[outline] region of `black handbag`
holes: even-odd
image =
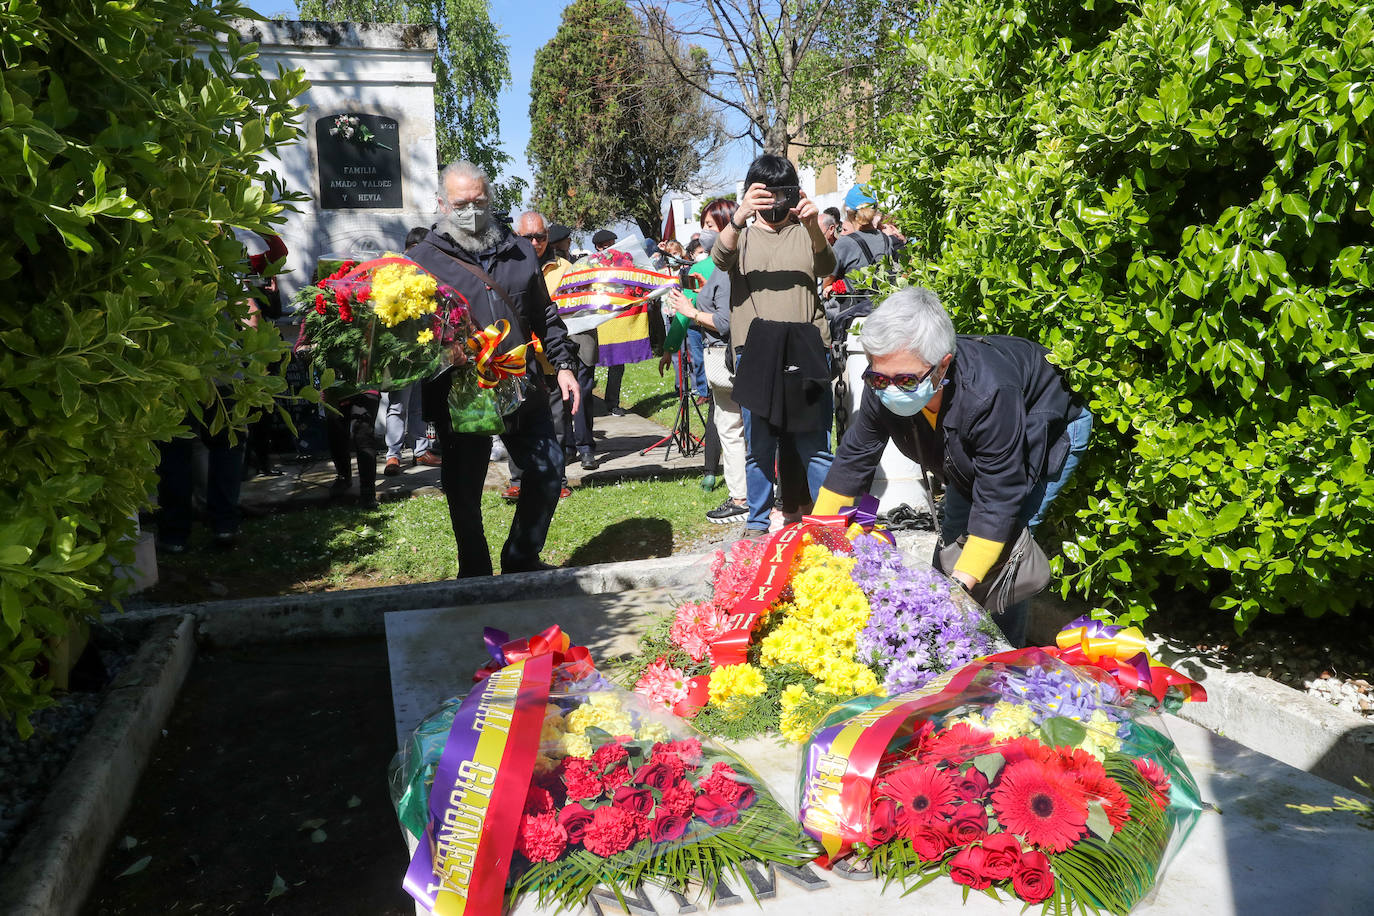
[[[1041,592],[1048,586],[1051,577],[1048,558],[1032,536],[1028,527],[1023,527],[1015,540],[984,577],[970,591],[970,595],[991,614],[996,615],[1018,602],[1028,599]],[[963,535],[950,545],[938,540],[935,555],[936,566],[947,575],[954,569],[967,541],[968,535]]]

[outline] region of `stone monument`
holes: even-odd
[[[435,128],[433,58],[437,41],[434,26],[375,23],[241,20],[232,22],[240,41],[257,43],[263,71],[301,68],[311,87],[297,100],[305,108],[300,121],[305,136],[268,163],[291,190],[305,193],[311,200],[295,205],[280,233],[288,248],[287,273],[279,279],[285,297],[310,280],[318,259],[338,257],[366,258],[401,248],[409,228],[433,223],[438,192]]]

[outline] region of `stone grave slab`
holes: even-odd
[[[1134,908],[1133,914],[1361,916],[1374,912],[1374,880],[1367,869],[1374,860],[1374,830],[1352,813],[1307,814],[1285,807],[1290,804],[1330,804],[1332,797],[1349,791],[1171,715],[1166,722],[1206,801],[1214,808],[1203,812],[1186,843],[1168,867],[1153,896]],[[484,661],[481,626],[496,625],[515,635],[528,635],[557,621],[598,659],[633,650],[635,638],[654,615],[680,599],[661,589],[466,608],[395,612],[385,615],[399,740],[442,699],[468,691],[471,672]],[[759,904],[739,880],[720,888],[714,907],[649,887],[629,901],[631,915],[646,916],[712,911],[728,914],[791,913],[814,906],[835,914],[942,914],[960,912],[974,916],[1009,916],[1022,912],[1020,901],[996,902],[975,891],[963,902],[962,888],[943,878],[904,898],[897,887],[883,894],[880,882],[808,866],[795,871],[760,867],[751,878]],[[800,761],[798,749],[775,739],[759,738],[726,744],[755,769],[784,807],[796,811],[795,782]],[[582,911],[596,914],[625,912],[609,892],[592,900]],[[549,913],[527,900],[514,911],[521,916]]]

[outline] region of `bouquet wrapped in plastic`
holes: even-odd
[[[945,876],[971,890],[1010,894],[1029,904],[1044,903],[1048,913],[1127,912],[1151,891],[1167,861],[1184,841],[1201,808],[1196,786],[1152,704],[1138,700],[1101,667],[1069,665],[1038,648],[1004,653],[970,664],[918,690],[886,698],[861,698],[838,706],[826,715],[804,748],[798,798],[803,827],[822,844],[828,864],[851,855],[866,859],[877,876],[915,888]]]
[[[331,373],[335,391],[343,396],[367,389],[395,390],[446,371],[454,373],[448,399],[454,431],[490,434],[504,431],[503,419],[522,403],[528,348],[540,349],[538,340],[509,345],[510,326],[504,319],[484,328],[478,328],[461,293],[405,257],[390,255],[361,263],[346,261],[333,273],[296,293],[297,304],[309,308],[300,341],[309,344],[314,368],[322,374]]]
[[[500,652],[509,665],[483,671],[479,685],[465,700],[451,700],[421,724],[393,765],[392,788],[402,826],[419,842],[404,887],[420,904],[435,912],[496,913],[526,893],[569,910],[582,904],[598,885],[620,895],[651,882],[685,893],[695,886],[711,897],[719,881],[752,860],[798,866],[814,858],[817,850],[754,774],[735,757],[702,741],[686,723],[600,678],[587,657],[546,631],[517,653]]]
[[[682,603],[672,618],[646,637],[631,676],[641,693],[684,716],[697,715],[698,728],[733,738],[775,730],[793,742],[805,740],[818,717],[841,698],[880,691],[895,692],[914,688],[993,649],[998,632],[986,613],[938,572],[906,560],[886,532],[858,523],[853,515],[810,519],[761,539],[736,541],[728,555],[719,551],[712,566],[713,593],[708,600]]]

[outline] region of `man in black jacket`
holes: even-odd
[[[1093,416],[1070,391],[1040,345],[1021,338],[1002,336],[958,336],[940,301],[929,290],[908,287],[887,298],[864,323],[859,338],[870,360],[859,410],[839,448],[813,511],[829,515],[867,491],[888,440],[946,484],[941,540],[948,545],[967,533],[968,540],[950,576],[971,589],[988,573],[1025,527],[1033,532],[1087,450]],[[1014,646],[1024,643],[1028,601],[1009,607],[997,620]]]
[[[575,414],[579,408],[578,386],[572,368],[576,352],[550,299],[537,258],[530,244],[491,218],[491,183],[481,169],[467,161],[449,165],[441,175],[440,220],[423,240],[407,251],[407,256],[436,275],[440,282],[458,290],[468,301],[474,322],[482,329],[504,318],[511,330],[499,349],[505,353],[537,336],[557,370],[556,383]],[[559,499],[563,461],[538,365],[530,364],[526,375],[527,395],[519,408],[505,419],[506,431],[501,437],[510,456],[523,470],[522,484],[511,528],[500,557],[503,574],[548,568],[538,558]],[[490,436],[454,432],[446,402],[450,382],[446,377],[424,387],[424,417],[435,423],[444,456],[441,474],[458,549],[459,577],[491,575],[493,570],[482,521],[480,500],[491,450]]]

